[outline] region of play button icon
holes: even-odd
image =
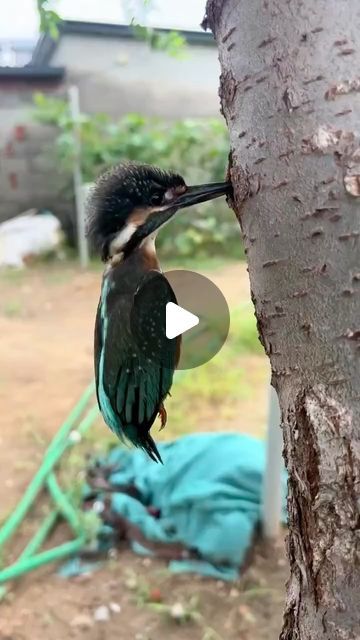
[[[199,317],[176,304],[172,302],[166,303],[166,337],[171,340],[195,327],[199,324]]]
[[[144,366],[160,365],[172,369],[189,369],[197,367],[211,360],[222,347],[228,335],[230,320],[228,305],[222,293],[211,280],[196,272],[185,270],[173,270],[162,273],[154,270],[147,275],[137,290],[132,302],[131,315],[131,327],[132,337],[144,359]]]

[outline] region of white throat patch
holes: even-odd
[[[131,222],[126,224],[124,228],[120,231],[111,243],[109,250],[110,256],[121,253],[123,249],[127,243],[131,238],[139,226]]]

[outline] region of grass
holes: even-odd
[[[25,274],[35,270],[44,272],[46,279],[50,276],[50,281],[57,276],[61,279],[62,277],[66,277],[68,270],[80,268],[78,258],[75,251],[71,252],[67,252],[67,257],[63,262],[47,261],[43,261],[39,258],[32,264],[22,270],[7,269],[2,272],[2,277],[8,280],[20,281]],[[175,269],[188,269],[196,271],[214,271],[227,265],[234,264],[234,257],[229,257],[225,255],[194,256],[189,257],[177,256],[170,258],[163,258],[160,250],[158,254],[164,271]],[[92,272],[103,272],[104,266],[98,256],[92,256],[89,262],[88,269]]]
[[[228,265],[234,264],[234,257],[229,257],[225,255],[193,256],[189,257],[175,256],[172,258],[162,258],[161,249],[158,253],[162,269],[164,272],[172,270],[180,270],[178,269],[191,270],[200,272],[207,271],[216,271]],[[89,270],[92,271],[102,273],[104,265],[97,257],[92,257],[89,264]],[[76,257],[71,263],[75,266],[77,265]]]
[[[170,417],[168,436],[175,437],[196,431],[202,421],[208,422],[210,417],[216,416],[217,428],[221,429],[221,423],[227,421],[235,423],[239,415],[239,405],[245,401],[256,400],[257,388],[262,384],[266,374],[266,361],[263,355],[263,349],[259,341],[255,318],[250,303],[234,310],[231,314],[231,325],[228,338],[222,349],[207,363],[200,367],[176,374],[173,389],[173,395],[167,400],[166,404]],[[253,368],[250,372],[250,362]]]
[[[236,308],[231,313],[231,323],[228,341],[234,351],[241,353],[264,354],[263,347],[259,341],[258,332],[256,324],[256,319],[250,302],[248,303]]]
[[[19,317],[23,314],[23,309],[21,301],[17,300],[9,300],[2,305],[2,313],[5,317],[10,318],[14,318]]]
[[[60,270],[56,269],[49,268],[44,275],[44,281],[51,286],[52,285],[62,285],[70,282],[73,276],[73,269],[69,267],[68,262],[65,267]]]
[[[166,590],[166,580],[169,576],[168,570],[158,587],[156,581],[151,580],[151,584],[132,570],[126,569],[124,586],[133,594],[133,600],[139,608],[146,608],[156,614],[163,617],[164,621],[175,626],[188,626],[190,630],[192,625],[200,628],[202,632],[202,640],[224,640],[213,628],[208,626],[206,619],[201,610],[201,602],[197,596],[186,596],[179,599],[174,597],[171,593]],[[146,636],[147,640],[151,639]]]
[[[18,283],[23,281],[25,272],[26,271],[22,269],[12,268],[6,268],[0,270],[0,280],[11,283],[18,284]]]
[[[195,256],[189,257],[178,257],[161,259],[161,251],[159,255],[162,265],[164,271],[176,269],[185,269],[197,271],[215,271],[228,265],[234,264],[234,257],[230,257],[218,255],[213,256],[199,257]]]

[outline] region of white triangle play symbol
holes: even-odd
[[[184,333],[199,324],[199,319],[198,317],[175,303],[170,302],[166,304],[166,336],[168,339],[172,339]]]

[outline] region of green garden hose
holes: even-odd
[[[45,454],[41,465],[15,509],[0,530],[0,553],[5,542],[10,538],[21,523],[29,510],[38,494],[43,486],[47,476],[56,464],[68,446],[67,437],[84,410],[92,395],[95,387],[92,383],[86,390],[81,398],[61,427],[51,443]],[[94,415],[92,422],[96,419]]]
[[[92,407],[77,426],[77,423],[93,396],[94,390],[93,382],[86,390],[76,405],[62,425],[47,449],[41,465],[17,506],[0,530],[0,551],[2,551],[4,544],[18,529],[41,489],[46,486],[55,504],[55,509],[48,514],[26,546],[16,562],[0,571],[0,585],[5,583],[45,564],[57,561],[79,552],[83,547],[86,541],[86,535],[83,529],[80,517],[71,503],[67,494],[63,492],[58,483],[53,470],[63,454],[67,449],[75,444],[78,440],[69,437],[73,430],[82,435],[92,426],[99,414],[97,406]],[[76,536],[74,540],[37,554],[38,549],[42,546],[60,514],[69,524]],[[1,586],[0,591],[0,601],[6,593],[6,586]]]

